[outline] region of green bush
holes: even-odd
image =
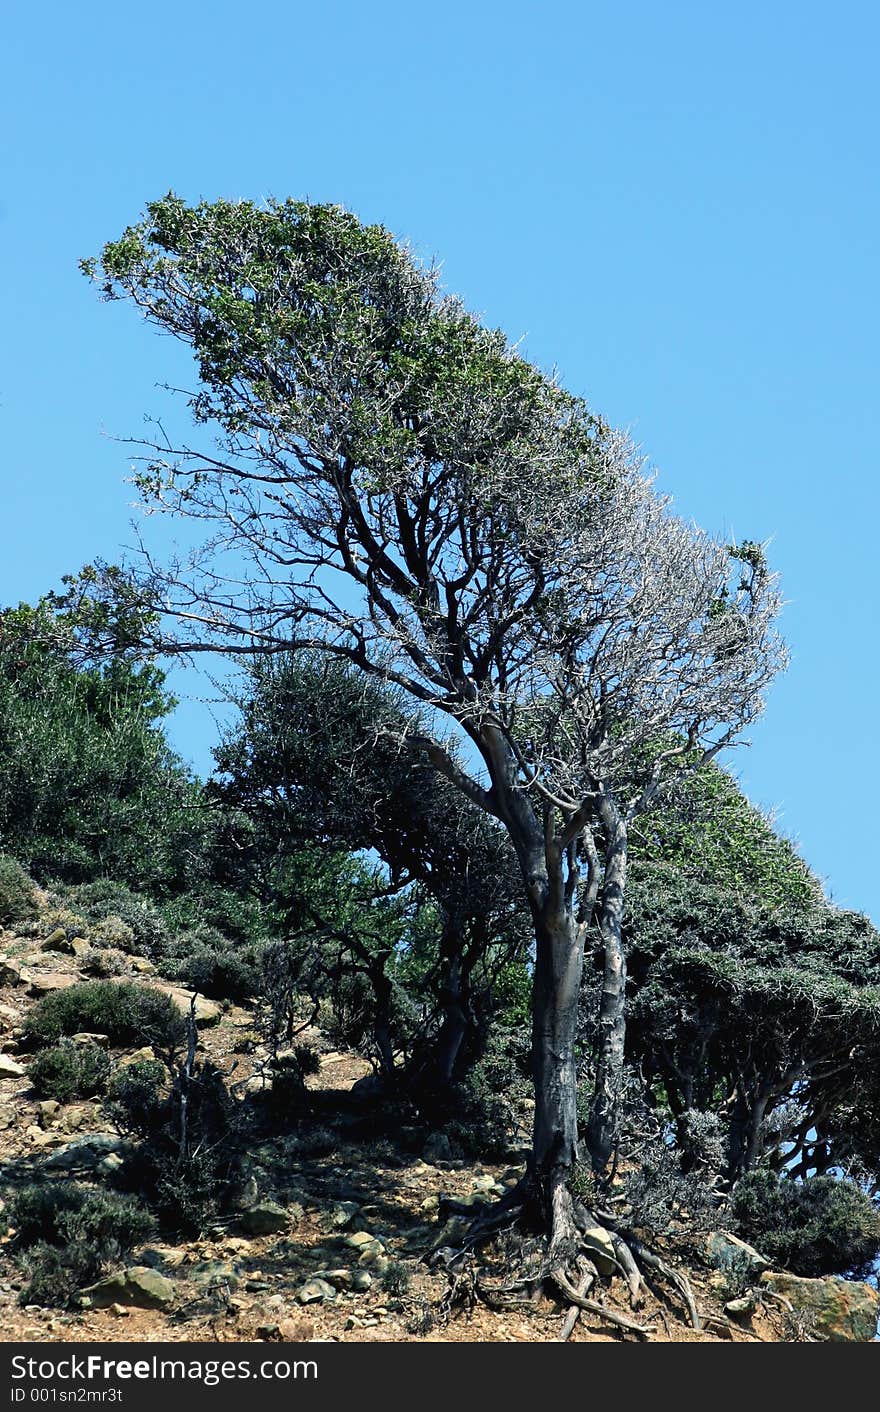
[[[19,863],[11,857],[0,853],[0,925],[8,927],[16,923],[32,919],[37,913],[36,891],[33,883]]]
[[[769,1258],[799,1275],[813,1277],[829,1274],[865,1275],[880,1251],[880,1213],[868,1197],[853,1182],[820,1175],[801,1182],[792,1181],[764,1169],[745,1174],[734,1190],[731,1206],[738,1231]]]
[[[107,944],[120,944],[111,939],[114,920],[130,930],[130,939],[124,948],[153,959],[167,946],[169,939],[168,931],[158,909],[147,899],[138,895],[123,883],[104,878],[70,889],[70,902],[91,922],[97,925],[95,937],[107,939]]]
[[[156,1226],[151,1216],[131,1199],[68,1182],[49,1182],[24,1188],[9,1198],[9,1222],[15,1232],[14,1252],[29,1281],[20,1296],[21,1302],[66,1307],[77,1289],[97,1278],[109,1261],[119,1259],[152,1235]]]
[[[159,969],[163,975],[182,981],[191,989],[218,1000],[244,1001],[259,992],[262,976],[262,968],[258,950],[253,945],[231,942],[215,928],[205,926],[183,933],[167,948],[159,964]]]
[[[63,1104],[78,1098],[89,1098],[104,1092],[111,1067],[111,1061],[105,1052],[95,1043],[79,1044],[63,1041],[57,1045],[40,1051],[30,1065],[28,1075],[37,1094],[42,1098],[54,1099]]]
[[[25,1021],[25,1042],[32,1046],[50,1045],[62,1038],[83,1031],[105,1034],[113,1045],[152,1044],[163,1050],[174,1050],[185,1041],[186,1021],[168,995],[130,982],[95,981],[78,984],[45,996],[32,1010]]]

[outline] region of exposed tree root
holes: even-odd
[[[616,1267],[627,1286],[632,1309],[641,1306],[646,1278],[656,1290],[658,1279],[677,1295],[693,1328],[700,1330],[701,1323],[689,1282],[606,1212],[594,1213],[572,1196],[562,1175],[552,1183],[543,1203],[532,1180],[525,1178],[499,1202],[479,1213],[455,1247],[445,1246],[435,1250],[429,1260],[445,1269],[450,1282],[449,1308],[460,1300],[460,1283],[465,1267],[473,1294],[495,1309],[509,1309],[532,1301],[546,1283],[554,1286],[568,1306],[558,1339],[563,1342],[570,1338],[581,1312],[589,1313],[621,1330],[646,1340],[654,1330],[654,1325],[639,1322],[590,1295],[600,1280],[597,1264]],[[471,1266],[474,1252],[501,1234],[520,1229],[524,1236],[517,1250],[516,1269],[502,1283],[478,1276]],[[451,1200],[442,1204],[445,1212],[462,1215],[470,1209]],[[550,1234],[538,1239],[534,1234],[543,1224]]]

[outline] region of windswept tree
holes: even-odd
[[[437,279],[379,226],[365,226],[338,206],[297,203],[188,205],[170,194],[85,267],[110,298],[129,298],[156,326],[192,347],[200,375],[190,403],[195,420],[219,433],[212,452],[156,438],[136,479],[148,506],[193,521],[206,532],[191,560],[152,571],[154,604],[189,631],[189,650],[273,652],[299,647],[331,653],[404,689],[418,709],[399,749],[429,762],[510,833],[534,927],[533,1056],[536,1108],[529,1184],[551,1235],[547,1270],[575,1303],[591,1280],[577,1237],[586,1215],[571,1198],[570,1179],[578,1154],[574,1046],[585,941],[597,927],[605,955],[595,1093],[587,1142],[600,1173],[613,1150],[623,1072],[625,964],[621,933],[629,822],[646,807],[663,776],[717,753],[753,720],[784,655],[774,628],[779,599],[759,546],[720,543],[671,514],[628,441],[438,289]],[[463,736],[467,754],[449,749],[448,732]]]

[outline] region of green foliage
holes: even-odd
[[[802,1276],[813,1277],[829,1274],[845,1274],[863,1278],[880,1252],[880,1211],[854,1183],[824,1175],[797,1182],[762,1169],[747,1173],[736,1186],[732,1200],[732,1212],[740,1232],[772,1260]]]
[[[188,988],[219,1000],[243,1001],[255,996],[260,986],[262,971],[260,954],[256,946],[232,942],[216,929],[206,925],[201,925],[192,931],[181,934],[166,946],[159,963],[159,969],[162,974],[184,982]]]
[[[60,1044],[41,1050],[29,1066],[28,1076],[38,1097],[53,1099],[64,1105],[77,1098],[89,1098],[104,1092],[111,1069],[110,1059],[98,1045],[91,1043],[78,1044],[64,1040]]]
[[[778,834],[763,814],[750,803],[731,776],[713,762],[689,775],[660,796],[653,808],[633,822],[630,843],[632,868],[635,877],[650,876],[651,867],[665,866],[678,876],[716,888],[742,905],[810,912],[824,904],[821,885],[789,841]]]
[[[112,1044],[122,1046],[152,1044],[161,1050],[172,1050],[181,1046],[185,1036],[185,1020],[169,996],[130,982],[84,982],[46,995],[29,1013],[24,1026],[26,1043],[33,1046],[54,1044],[63,1037],[82,1032],[106,1034]]]
[[[147,898],[135,892],[123,882],[108,878],[101,878],[70,889],[68,895],[71,905],[98,928],[116,918],[130,930],[131,940],[128,950],[153,959],[169,942],[168,929],[158,908]]]
[[[38,880],[86,881],[109,873],[141,890],[175,891],[197,871],[203,854],[204,823],[199,785],[168,746],[160,722],[173,703],[164,693],[162,672],[122,655],[91,661],[80,649],[70,614],[49,597],[38,604],[0,611],[0,844],[27,865]]]
[[[7,927],[13,926],[17,923],[29,920],[37,915],[36,891],[33,883],[19,863],[11,857],[0,854],[0,926]]]
[[[24,1188],[9,1197],[9,1220],[15,1232],[15,1251],[29,1281],[20,1298],[22,1303],[67,1307],[78,1288],[98,1278],[107,1263],[120,1258],[152,1235],[155,1225],[150,1215],[129,1198],[66,1182],[49,1182]]]
[[[397,1297],[405,1295],[409,1289],[410,1281],[410,1272],[406,1265],[397,1259],[389,1262],[382,1275],[382,1287],[385,1293]]]

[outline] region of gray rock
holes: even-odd
[[[357,1203],[349,1201],[336,1202],[329,1213],[327,1220],[330,1228],[343,1229],[351,1225],[354,1220],[360,1213],[360,1208]]]
[[[239,1223],[244,1231],[255,1236],[270,1234],[286,1231],[291,1223],[289,1213],[277,1203],[269,1200],[264,1200],[243,1211],[239,1217]]]
[[[706,1239],[706,1254],[709,1264],[722,1271],[741,1265],[756,1275],[769,1268],[770,1262],[753,1247],[728,1231],[717,1231],[709,1234]]]
[[[298,1291],[296,1297],[299,1303],[306,1304],[315,1302],[336,1300],[336,1291],[332,1285],[325,1280],[317,1277],[306,1282]]]
[[[446,1134],[438,1131],[430,1134],[424,1145],[422,1154],[425,1161],[432,1163],[440,1161],[450,1161],[453,1156],[449,1140]]]
[[[131,1306],[149,1309],[167,1309],[173,1305],[175,1296],[175,1285],[166,1277],[146,1266],[134,1266],[100,1280],[82,1291],[83,1299],[89,1301],[88,1307],[105,1308],[117,1303],[123,1306]]]
[[[7,1054],[0,1053],[0,1078],[8,1079],[25,1077],[26,1072],[25,1068],[12,1059]]]

